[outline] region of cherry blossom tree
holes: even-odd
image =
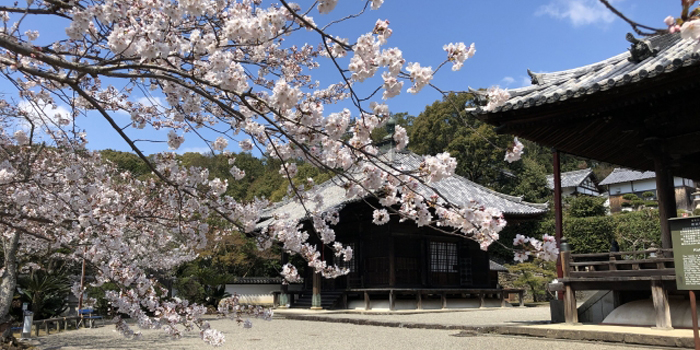
[[[392,32],[388,20],[380,20],[354,40],[331,34],[334,25],[380,7],[384,0],[367,0],[358,13],[328,21],[324,16],[332,12],[338,0],[320,0],[303,6],[283,0],[265,6],[261,0],[28,0],[24,3],[0,7],[0,72],[17,89],[17,96],[6,96],[0,103],[2,110],[0,145],[0,192],[3,210],[0,219],[5,258],[0,287],[0,322],[6,322],[17,275],[16,256],[41,246],[67,247],[71,259],[85,259],[96,268],[95,284],[116,281],[122,290],[106,295],[118,312],[137,319],[141,327],[162,329],[175,338],[184,330],[198,328],[204,341],[218,346],[225,338],[200,318],[205,308],[166,298],[155,280],[148,277],[147,269],[169,269],[196,256],[196,249],[206,243],[206,217],[217,214],[238,230],[255,234],[261,247],[279,242],[287,252],[301,254],[316,271],[331,279],[348,271],[320,260],[319,248],[307,242],[311,233],[348,261],[353,251],[335,240],[336,215],[315,210],[323,200],[291,182],[297,171],[294,161],[300,159],[333,172],[346,185],[348,198],[370,193],[378,197],[383,207],[374,212],[375,223],[382,224],[394,215],[477,241],[486,250],[506,223],[499,211],[477,204],[457,208],[429,185],[452,175],[456,162],[447,153],[425,157],[419,169],[402,169],[380,158],[370,139],[372,130],[383,125],[391,113],[386,101],[401,93],[419,93],[446,64],[457,70],[475,53],[475,44],[447,43],[445,60],[433,67],[406,60],[399,48],[388,46]],[[263,200],[242,203],[224,195],[228,182],[211,178],[205,169],[184,168],[170,152],[147,158],[140,145],[146,142],[164,142],[173,151],[195,138],[215,152],[228,156],[233,178],[245,177],[226,147],[235,142],[244,152],[255,148],[283,161],[279,172],[290,180],[289,194],[302,203],[313,220],[314,232],[303,232],[295,222],[277,216],[270,226],[255,232],[260,213],[269,203]],[[104,119],[112,129],[150,168],[153,177],[143,181],[121,172],[85,147],[88,137],[79,129],[80,117]],[[236,296],[220,304],[219,312],[248,326],[245,317],[271,318],[271,311],[239,305]],[[40,21],[64,27],[65,35],[47,44],[39,44],[41,33],[31,25]],[[323,88],[310,74],[322,65],[336,69],[337,81]],[[509,98],[506,92],[494,89],[488,91],[490,109]],[[406,130],[397,125],[395,135],[398,149],[407,146]],[[543,257],[556,256],[556,246],[528,241],[533,248],[549,250]],[[326,106],[339,102],[353,107],[354,111],[328,112]],[[505,159],[516,160],[523,151],[517,140]],[[119,318],[116,328],[127,337],[137,335]],[[284,266],[283,273],[289,280],[299,277],[294,266]],[[142,128],[151,134],[148,140],[136,138]],[[316,45],[300,44],[298,36],[316,41]],[[120,123],[116,114],[129,115],[129,123]],[[317,25],[313,17],[318,14],[327,25]]]

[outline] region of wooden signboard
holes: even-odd
[[[700,217],[689,217],[685,218],[671,218],[669,221],[672,237],[677,289],[680,290],[700,290]]]

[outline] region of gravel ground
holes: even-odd
[[[212,326],[226,334],[227,340],[221,349],[274,350],[294,349],[315,350],[341,349],[345,350],[366,349],[434,350],[455,349],[502,349],[535,350],[560,349],[564,347],[568,350],[612,350],[639,349],[638,345],[630,347],[618,345],[590,342],[579,342],[483,335],[467,337],[457,337],[458,331],[395,328],[276,319],[272,322],[256,321],[252,329],[245,329],[228,320],[212,320]],[[181,340],[170,340],[160,331],[145,331],[141,340],[127,340],[116,334],[112,325],[103,327],[66,332],[39,338],[37,347],[44,350],[103,349],[121,350],[126,349],[140,350],[163,349],[171,350],[192,349],[211,349],[198,338],[196,332],[187,333]],[[424,319],[426,323],[438,318],[447,322],[468,322],[468,324],[496,324],[501,316],[507,322],[518,322],[528,314],[537,314],[542,311],[525,309],[521,312],[504,313],[499,310],[484,310],[469,312],[444,313],[412,315],[364,315],[374,318],[397,318],[410,317],[412,322],[420,322],[416,318]],[[336,315],[337,317],[358,316],[363,315]]]

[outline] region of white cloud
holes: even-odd
[[[597,0],[552,0],[549,4],[540,6],[535,15],[539,16],[546,15],[559,19],[566,19],[570,20],[572,25],[576,27],[593,24],[604,24],[611,23],[615,18],[614,14]],[[620,2],[618,1],[610,1],[613,2]]]
[[[53,128],[59,126],[68,126],[72,124],[72,119],[70,111],[66,108],[62,106],[52,106],[47,104],[35,105],[25,100],[21,100],[18,105],[19,109],[27,113],[27,116],[37,127],[46,126]],[[25,119],[19,123],[22,124],[22,128],[29,128],[29,121]]]
[[[530,77],[528,76],[521,76],[521,87],[528,86],[532,85],[532,82]]]
[[[513,77],[507,76],[501,80],[501,82],[504,87],[508,87],[509,86],[515,82],[515,80]]]
[[[139,97],[136,102],[143,105],[144,106],[156,106],[160,109],[163,109],[164,105],[163,102],[160,97]]]

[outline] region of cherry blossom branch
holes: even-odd
[[[644,36],[651,36],[661,34],[668,32],[664,29],[661,29],[648,26],[638,23],[630,19],[623,14],[613,6],[612,6],[608,0],[599,0],[602,4],[617,16],[630,25],[635,32],[639,35]],[[650,31],[645,33],[642,29]]]

